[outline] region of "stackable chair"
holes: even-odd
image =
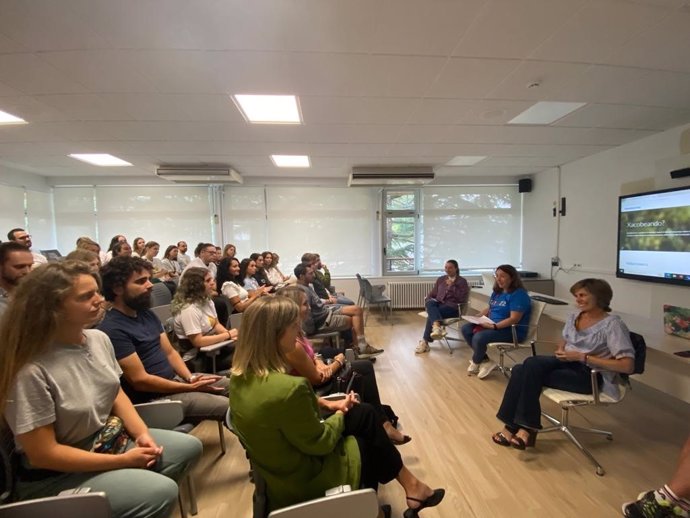
[[[389,296],[382,294],[386,286],[381,285],[374,287],[368,279],[362,278],[358,273],[357,275],[358,280],[360,283],[360,304],[362,307],[365,314],[364,324],[366,325],[368,314],[367,310],[374,306],[378,306],[381,310],[384,317],[387,321],[389,315],[392,313],[392,302]]]
[[[172,295],[170,291],[164,283],[155,283],[152,288],[151,297],[151,306],[154,307],[158,306],[169,305],[172,301]]]
[[[537,340],[537,335],[539,322],[545,308],[546,303],[539,301],[531,300],[531,311],[527,334],[522,341],[518,341],[517,336],[517,329],[520,324],[515,324],[511,327],[513,342],[493,342],[488,344],[488,348],[496,348],[499,353],[499,357],[498,368],[507,378],[510,374],[510,367],[504,366],[506,356],[514,362],[517,362],[511,355],[511,353],[519,350],[528,350],[532,348],[531,343]]]
[[[447,334],[448,328],[456,330],[458,335],[458,337],[445,335],[442,340],[448,348],[449,354],[453,355],[453,349],[450,344],[450,341],[454,341],[463,342],[464,340],[460,333],[460,323],[462,320],[462,315],[466,315],[470,306],[469,302],[459,303],[458,308],[459,316],[445,319],[441,321],[441,327]]]
[[[582,394],[551,388],[546,388],[542,391],[542,395],[559,405],[561,409],[561,417],[560,421],[546,413],[542,411],[542,416],[553,425],[542,429],[539,434],[560,431],[594,464],[596,474],[602,477],[605,473],[603,468],[592,454],[582,444],[575,436],[573,432],[602,435],[609,440],[613,439],[613,432],[592,428],[588,428],[571,425],[569,419],[571,409],[589,406],[607,406],[620,402],[631,389],[628,375],[618,373],[618,387],[621,395],[620,399],[614,399],[607,395],[600,393],[597,374],[601,372],[608,372],[604,369],[592,368],[591,373],[592,394]],[[646,357],[646,344],[643,337],[631,331],[630,336],[635,352],[635,366],[633,374],[643,374]]]

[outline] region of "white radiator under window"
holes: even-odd
[[[388,295],[391,299],[393,309],[407,309],[424,308],[424,301],[427,296],[435,285],[435,279],[432,281],[394,282],[388,282]],[[481,281],[474,279],[469,281],[470,288],[481,287]]]
[[[417,281],[413,282],[388,282],[388,293],[391,300],[393,309],[403,309],[424,308],[424,299],[432,289],[436,281]]]

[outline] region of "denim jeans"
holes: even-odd
[[[434,322],[442,320],[446,318],[458,317],[459,315],[458,307],[445,305],[435,300],[428,300],[425,305],[427,314],[427,318],[423,336],[423,339],[428,342],[434,341],[433,340],[430,335],[432,328]]]
[[[467,323],[461,327],[461,332],[466,342],[473,350],[473,354],[472,361],[477,364],[489,358],[486,353],[488,344],[494,342],[513,342],[511,327],[495,330],[491,329],[487,329],[474,333],[475,324]]]

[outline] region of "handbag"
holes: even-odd
[[[350,362],[346,361],[342,369],[338,372],[334,381],[334,385],[333,387],[335,391],[347,394],[351,391],[358,392],[358,384],[357,379],[361,377],[359,374],[354,371]]]
[[[91,451],[96,453],[113,454],[120,454],[125,452],[130,438],[124,427],[122,420],[117,416],[109,416],[103,428],[96,435]]]

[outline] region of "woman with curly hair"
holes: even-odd
[[[218,320],[217,313],[211,297],[216,289],[215,280],[209,271],[204,268],[193,267],[186,270],[172,302],[172,311],[174,318],[174,332],[179,341],[183,359],[192,372],[211,372],[210,358],[203,358],[198,355],[199,348],[205,347],[237,339],[237,329],[226,329]],[[229,368],[233,350],[229,347],[224,347],[216,361],[216,368],[224,370]]]

